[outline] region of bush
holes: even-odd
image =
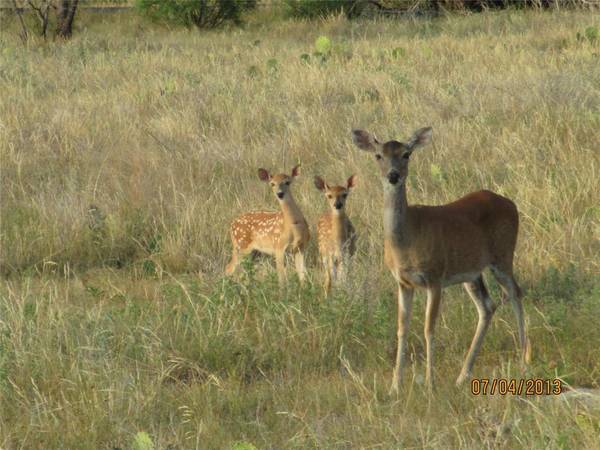
[[[348,18],[353,18],[360,15],[365,5],[364,0],[285,0],[287,12],[288,16],[299,18],[314,18],[323,17],[345,13]]]
[[[222,25],[227,22],[231,22],[238,25],[241,21],[242,12],[252,9],[256,6],[256,0],[136,0],[136,6],[139,11],[153,19],[175,23],[187,26],[195,26],[201,28],[214,28]]]
[[[345,13],[348,18],[354,18],[364,15],[368,16],[379,15],[394,17],[410,12],[415,13],[466,10],[480,12],[486,9],[499,9],[511,7],[518,8],[526,8],[530,7],[549,8],[553,6],[583,6],[587,4],[584,0],[429,0],[425,1],[421,0],[285,0],[288,15],[293,17],[306,18],[314,18]]]

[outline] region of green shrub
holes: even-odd
[[[591,26],[585,29],[584,34],[590,43],[594,43],[599,40],[600,40],[600,32],[598,28],[599,27]]]
[[[195,26],[199,28],[216,28],[228,22],[240,24],[242,12],[252,9],[256,6],[256,0],[136,0],[136,7],[141,13],[155,20],[163,21],[188,26]]]
[[[133,448],[136,450],[154,450],[155,446],[150,436],[145,432],[139,432],[134,436]]]
[[[285,0],[287,16],[301,18],[314,18],[323,17],[345,13],[348,18],[353,18],[360,15],[366,3],[361,0]]]
[[[585,29],[583,33],[577,31],[576,37],[577,41],[585,43],[586,42],[592,45],[594,45],[600,41],[600,30],[594,26],[590,26]]]

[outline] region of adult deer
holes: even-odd
[[[301,211],[293,198],[290,188],[293,181],[299,174],[299,164],[292,169],[291,175],[282,174],[272,175],[264,168],[258,169],[259,180],[269,183],[280,204],[281,212],[254,211],[243,214],[233,221],[230,228],[230,234],[233,248],[231,261],[226,268],[226,273],[230,275],[234,273],[242,257],[255,251],[275,256],[279,283],[283,282],[285,278],[285,252],[289,249],[294,256],[296,268],[301,282],[304,280],[305,274],[304,253],[310,237],[308,225]]]
[[[325,291],[329,294],[331,287],[331,282],[345,281],[348,268],[349,258],[354,254],[356,237],[355,229],[345,212],[345,204],[350,191],[356,184],[356,176],[352,175],[347,181],[346,186],[330,186],[320,177],[316,176],[314,179],[315,187],[325,195],[331,210],[320,217],[317,227],[318,245],[325,272]]]
[[[490,298],[481,273],[487,266],[511,301],[516,316],[523,367],[529,360],[529,345],[526,335],[520,289],[513,275],[513,260],[518,231],[518,210],[511,200],[486,190],[471,193],[449,204],[438,206],[407,205],[406,184],[409,159],[414,150],[431,142],[432,129],[428,127],[417,130],[405,144],[394,140],[383,143],[364,130],[352,130],[353,141],[360,149],[373,153],[378,163],[384,187],[384,261],[398,283],[397,351],[391,390],[398,390],[405,361],[408,331],[414,288],[427,290],[427,300],[424,332],[426,343],[426,381],[433,388],[433,358],[434,328],[440,305],[442,288],[461,282],[478,309],[479,318],[476,331],[456,384],[460,384],[470,376],[475,360],[496,307]]]

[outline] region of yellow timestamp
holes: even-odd
[[[487,378],[473,378],[471,381],[471,393],[474,395],[534,395],[558,395],[562,393],[562,383],[558,378],[551,379],[533,378],[529,379]]]

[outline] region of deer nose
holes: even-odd
[[[334,205],[336,209],[340,210],[343,206],[342,202],[338,200],[339,201],[336,201]]]
[[[388,175],[387,177],[390,183],[394,185],[398,182],[400,177],[397,171],[391,171]]]
[[[279,199],[283,199],[284,195],[284,192],[278,191],[280,192],[276,192],[278,193],[276,194]]]

